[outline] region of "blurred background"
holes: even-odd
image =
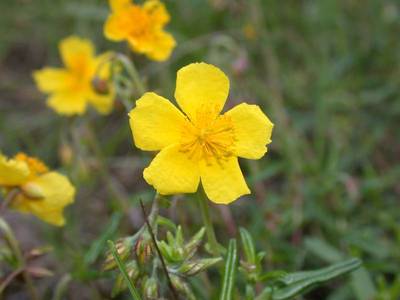
[[[179,1],[165,0],[172,19],[167,28],[177,39],[177,47],[169,61],[162,63],[152,62],[143,57],[130,54],[150,90],[173,100],[176,70],[189,63],[201,60],[217,65],[231,78],[231,93],[226,109],[242,101],[259,104],[275,125],[271,146],[267,155],[259,161],[241,161],[242,168],[253,193],[229,206],[214,206],[212,210],[219,239],[225,243],[242,225],[251,232],[259,250],[266,251],[265,270],[284,269],[289,271],[317,268],[350,256],[363,258],[364,267],[346,278],[337,280],[310,293],[303,299],[351,300],[400,299],[400,163],[400,2],[393,0],[313,0],[285,1],[259,0],[201,0]],[[136,200],[150,201],[154,193],[141,177],[153,154],[141,152],[133,146],[127,115],[122,104],[117,100],[112,115],[102,117],[92,112],[81,118],[62,118],[46,107],[45,96],[36,90],[31,73],[45,65],[61,66],[57,45],[60,39],[72,34],[89,38],[96,44],[98,52],[113,50],[129,53],[124,43],[108,43],[103,36],[103,24],[109,11],[106,0],[1,0],[0,8],[0,151],[10,156],[20,151],[39,157],[49,165],[69,175],[79,191],[75,203],[67,209],[68,224],[62,229],[54,228],[32,217],[11,212],[6,215],[24,249],[45,245],[52,245],[54,250],[39,263],[54,271],[54,275],[37,281],[38,286],[46,296],[66,273],[73,277],[67,299],[109,299],[113,279],[98,270],[104,255],[104,241],[133,234],[144,222]],[[197,231],[201,224],[196,205],[189,197],[174,197],[170,208],[162,213],[182,225],[187,235]],[[17,283],[10,288],[7,299],[26,299]]]

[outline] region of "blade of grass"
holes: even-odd
[[[111,252],[113,256],[117,263],[119,269],[122,274],[130,292],[130,293],[134,300],[142,300],[142,299],[134,284],[129,277],[124,265],[120,259],[119,255],[118,254],[114,243],[110,240],[109,239],[108,244]]]
[[[232,294],[235,280],[237,264],[237,244],[235,239],[231,239],[229,243],[228,253],[226,258],[226,262],[224,271],[223,284],[221,291],[221,293],[219,299],[222,300],[231,300],[232,298]]]

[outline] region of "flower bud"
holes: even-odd
[[[171,277],[172,284],[177,291],[178,289],[178,291],[186,296],[185,299],[191,300],[195,300],[196,298],[193,293],[190,287],[189,286],[183,279],[176,275],[172,274],[170,274],[170,279]]]
[[[92,82],[92,86],[95,91],[96,92],[100,94],[108,94],[109,92],[109,86],[107,80],[105,80],[97,76],[93,78]]]
[[[137,262],[134,260],[133,260],[129,262],[125,265],[126,270],[128,274],[128,275],[132,281],[136,281],[138,278],[140,274],[140,271]]]
[[[154,300],[159,299],[158,294],[158,289],[157,280],[153,277],[151,277],[146,279],[143,286],[145,299]]]
[[[20,187],[22,188],[21,189],[25,195],[29,198],[37,199],[41,199],[45,197],[42,187],[41,187],[35,183],[31,182],[29,182]]]
[[[146,263],[150,257],[152,253],[151,243],[150,240],[144,237],[140,237],[136,242],[135,247],[135,252],[139,262],[142,264]]]
[[[182,275],[188,276],[192,276],[198,274],[198,273],[203,271],[215,264],[221,261],[223,259],[220,257],[215,257],[217,258],[212,258],[200,259],[193,261],[183,263],[178,270]]]
[[[120,239],[115,243],[116,250],[121,260],[124,260],[129,256],[131,247],[128,239]],[[108,253],[105,260],[102,268],[105,271],[113,269],[117,267],[116,261],[111,253]]]

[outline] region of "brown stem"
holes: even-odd
[[[179,299],[178,295],[173,285],[170,277],[163,257],[160,250],[159,250],[156,239],[146,213],[144,205],[141,199],[140,198],[140,202],[142,210],[146,225],[147,225],[151,238],[160,260],[164,272],[167,278],[168,284],[171,291],[175,300],[179,300]]]
[[[15,188],[8,192],[7,195],[2,203],[1,202],[0,209],[0,214],[2,214],[12,201],[17,194],[19,193],[19,189],[17,188]]]
[[[24,272],[24,268],[19,268],[17,269],[11,273],[1,282],[0,287],[0,296],[3,293],[6,288],[12,281],[12,280],[23,272]]]

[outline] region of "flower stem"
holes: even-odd
[[[157,252],[163,270],[166,276],[168,283],[170,289],[172,293],[174,299],[177,300],[179,299],[177,292],[171,280],[168,270],[161,252],[157,244],[157,241],[155,235],[151,226],[147,215],[145,209],[144,205],[141,199],[140,198],[140,202],[143,214],[148,231],[150,234],[153,244],[153,245]],[[154,205],[157,205],[157,195],[154,201]]]
[[[129,75],[132,79],[136,87],[139,94],[141,95],[145,93],[146,89],[135,66],[133,62],[126,57],[126,56],[121,54],[117,54],[117,58],[121,63],[124,67]]]
[[[10,191],[9,191],[5,197],[5,199],[1,202],[0,207],[0,214],[2,214],[12,201],[19,192],[19,189],[17,188],[15,188]]]
[[[196,194],[198,203],[201,213],[204,225],[206,229],[206,232],[210,250],[214,255],[219,255],[223,252],[224,248],[219,244],[216,238],[214,227],[211,218],[209,210],[208,199],[203,189],[199,188],[198,192]]]

